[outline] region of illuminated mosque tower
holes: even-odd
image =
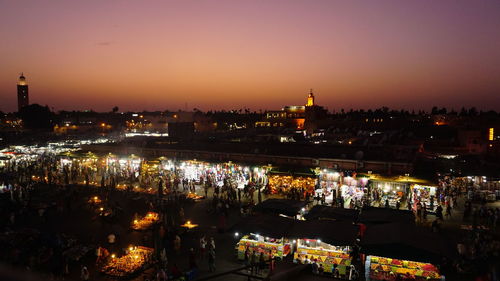
[[[306,106],[311,107],[309,106],[314,106],[314,96],[312,90],[313,89],[311,89],[307,99],[307,103]]]
[[[24,76],[22,72],[18,80],[17,87],[18,107],[18,111],[19,111],[24,107],[29,105],[28,85]]]

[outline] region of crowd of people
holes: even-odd
[[[216,170],[202,167],[194,176],[178,165],[173,168],[161,170],[155,175],[129,161],[121,164],[117,161],[102,161],[97,160],[83,161],[77,159],[61,161],[61,158],[54,155],[40,155],[36,157],[13,158],[0,168],[0,181],[3,206],[2,217],[7,217],[8,224],[1,228],[8,231],[22,225],[18,222],[25,212],[32,212],[38,214],[41,223],[55,219],[52,208],[71,216],[71,209],[78,208],[74,202],[90,194],[98,194],[106,207],[95,207],[95,216],[119,213],[123,208],[120,202],[123,196],[131,198],[141,193],[149,210],[160,213],[160,223],[153,226],[150,242],[155,248],[154,260],[157,273],[155,279],[162,280],[183,276],[187,272],[195,272],[200,264],[206,260],[209,271],[215,271],[216,258],[214,237],[205,242],[201,242],[198,250],[190,249],[187,254],[189,258],[188,268],[182,268],[176,263],[169,263],[166,252],[181,256],[186,254],[181,237],[185,234],[179,226],[186,222],[184,210],[189,201],[187,194],[195,191],[196,187],[204,188],[206,198],[209,190],[213,190],[213,197],[210,212],[219,217],[218,229],[222,232],[226,229],[225,219],[229,214],[229,208],[242,207],[245,200],[249,205],[255,204],[254,193],[257,189],[259,201],[263,198],[261,194],[262,178],[249,171],[232,167]],[[100,245],[95,248],[99,266],[111,257],[110,252],[121,238],[121,231],[113,231],[108,236],[107,247]],[[8,263],[14,261],[16,265],[25,265],[29,270],[32,258],[27,258],[22,261],[7,255],[1,258]],[[64,270],[49,270],[43,267],[35,267],[41,271],[50,271],[52,278],[68,275],[68,266],[63,266]],[[81,280],[90,280],[92,275],[88,265],[81,265],[80,274]],[[45,205],[34,205],[31,200],[34,196],[39,201],[43,201]],[[63,264],[65,257],[57,257],[57,263]],[[241,181],[245,182],[243,188],[238,188]],[[149,239],[145,234],[144,242]],[[84,205],[85,209],[93,206]],[[138,184],[140,188],[132,188]],[[143,193],[144,189],[150,192]]]
[[[132,198],[141,193],[148,211],[158,212],[161,222],[153,226],[150,238],[145,237],[143,242],[151,244],[154,248],[155,280],[165,280],[196,272],[204,264],[211,273],[216,270],[216,251],[214,238],[201,234],[198,247],[186,249],[183,242],[184,232],[179,226],[186,222],[185,208],[190,201],[187,194],[202,190],[208,200],[209,190],[213,195],[207,211],[217,218],[217,231],[224,232],[227,228],[227,221],[232,209],[238,209],[243,216],[249,213],[253,205],[262,201],[263,197],[269,193],[269,184],[264,175],[236,165],[217,165],[218,167],[178,162],[155,169],[144,169],[143,164],[136,159],[107,161],[99,159],[75,159],[62,161],[60,156],[46,154],[36,157],[13,158],[0,168],[0,180],[2,200],[2,230],[14,232],[18,226],[30,224],[35,218],[41,226],[61,215],[71,216],[73,210],[78,207],[73,204],[77,199],[92,193],[98,194],[106,204],[106,211],[118,214],[123,208],[118,199],[124,196]],[[431,215],[435,217],[431,225],[438,232],[444,220],[458,219],[458,210],[464,201],[462,222],[471,222],[471,231],[458,247],[460,258],[453,263],[458,272],[479,273],[478,268],[492,265],[491,261],[497,259],[500,250],[498,242],[494,235],[498,223],[499,209],[489,207],[483,202],[479,204],[466,198],[469,186],[455,186],[449,181],[443,181],[430,201],[416,200],[405,203],[408,209],[414,211],[418,222],[426,223]],[[68,274],[70,261],[64,253],[69,247],[66,243],[52,244],[43,237],[35,237],[34,241],[45,247],[31,253],[32,249],[16,249],[16,244],[9,245],[11,250],[0,259],[13,262],[26,268],[51,272],[54,277]],[[299,200],[313,201],[318,204],[326,204],[325,193],[316,195],[305,187],[288,189],[281,196]],[[262,254],[245,252],[245,260],[255,274],[260,272],[262,261],[272,260]],[[182,268],[178,263],[167,259],[170,254],[188,257],[188,268]],[[81,265],[81,280],[91,280],[88,265]],[[345,208],[343,196],[334,196],[331,205]],[[109,251],[104,247],[97,246],[100,264]],[[365,198],[363,202],[352,201],[349,207],[356,208],[368,203]],[[120,233],[110,233],[115,239],[120,239]],[[96,216],[102,215],[103,211],[96,210]],[[384,207],[391,208],[386,200]],[[98,239],[92,238],[87,241],[94,242]],[[396,208],[402,208],[400,201]]]

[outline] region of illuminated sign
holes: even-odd
[[[493,141],[494,139],[494,128],[489,128],[489,134],[488,139],[489,141]]]

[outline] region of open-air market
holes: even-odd
[[[165,157],[145,158],[138,155],[122,155],[84,151],[76,144],[52,143],[45,146],[30,147],[16,146],[3,148],[0,166],[0,192],[2,203],[2,261],[56,278],[64,276],[76,279],[82,274],[92,276],[92,280],[104,280],[110,277],[144,280],[160,275],[168,279],[187,280],[209,277],[213,273],[245,266],[244,274],[256,277],[270,276],[304,266],[310,267],[311,277],[320,275],[347,280],[455,280],[457,272],[468,274],[493,262],[500,246],[496,240],[498,217],[497,196],[482,196],[493,185],[482,177],[443,177],[435,183],[405,175],[388,177],[377,174],[357,174],[352,171],[312,169],[298,173],[267,164],[259,166],[233,162],[210,162],[173,159]]]

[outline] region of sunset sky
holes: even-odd
[[[115,104],[122,110],[173,110],[198,108],[204,110],[248,107],[252,109],[278,109],[285,105],[304,104],[309,89],[313,87],[318,103],[331,110],[343,108],[372,108],[387,106],[392,108],[429,109],[434,105],[458,109],[462,106],[500,110],[500,0],[494,0],[347,0],[343,1],[327,0],[225,0],[209,1],[199,0],[159,1],[139,0],[30,0],[0,0],[0,111],[16,111],[16,82],[20,72],[24,72],[30,87],[30,103],[48,104],[56,110],[69,109],[93,109],[99,111],[110,111]]]

